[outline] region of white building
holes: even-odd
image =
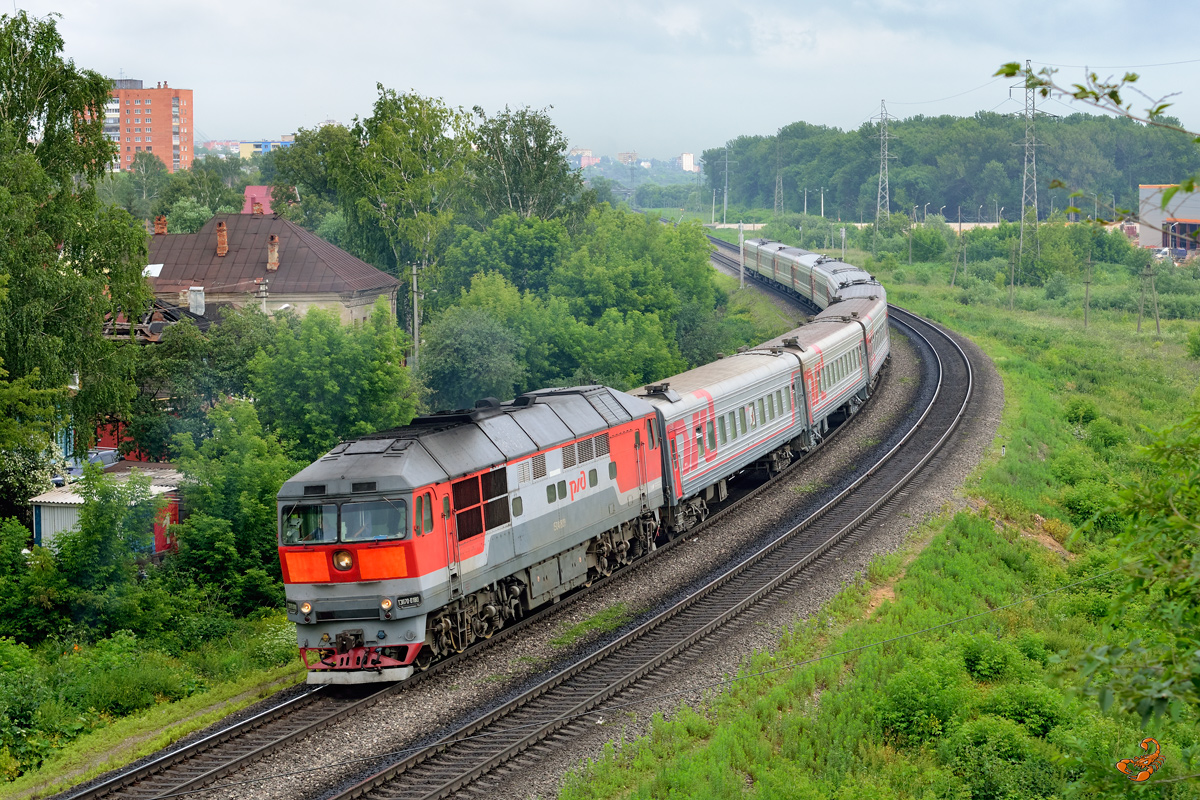
[[[1139,185],[1139,242],[1142,247],[1169,247],[1195,251],[1197,247],[1197,232],[1200,228],[1200,192],[1177,192],[1163,207],[1164,192],[1177,185],[1167,184],[1163,185]]]
[[[683,171],[692,172],[699,172],[700,170],[699,166],[695,162],[693,153],[681,153],[680,160],[680,164]]]

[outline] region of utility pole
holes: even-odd
[[[876,227],[878,228],[881,219],[886,221],[890,214],[890,196],[888,172],[888,160],[893,157],[888,155],[888,141],[891,137],[888,132],[887,125],[889,118],[884,100],[881,100],[880,129],[880,162],[877,198]]]
[[[908,263],[910,267],[912,264],[912,238],[914,222],[910,221],[908,228]]]
[[[845,257],[846,239],[846,229],[843,225],[840,230],[841,236],[841,248],[842,252],[841,257],[844,262]]]
[[[958,269],[961,248],[961,244],[957,244],[955,251],[955,263],[950,286],[952,289],[955,285],[956,277]]]
[[[1085,282],[1085,291],[1084,330],[1087,331],[1089,320],[1090,294],[1090,286],[1092,282],[1092,250],[1089,246],[1089,255],[1087,265],[1087,270]]]
[[[715,225],[715,202],[716,190],[714,187],[713,194],[712,209],[712,213],[711,224]]]
[[[807,215],[807,186],[804,189],[804,207],[803,212],[806,217]]]
[[[1139,309],[1137,327],[1137,332],[1141,334],[1144,307],[1145,293],[1145,280],[1149,270],[1149,265],[1147,265],[1141,275],[1140,288]]]
[[[1161,338],[1161,331],[1156,289],[1155,288],[1155,272],[1151,267],[1150,272],[1150,278],[1151,290],[1154,307],[1156,330],[1156,337]]]
[[[736,161],[730,162],[728,157],[729,153],[728,142],[725,147],[725,155],[724,159],[725,169],[724,181],[725,181],[723,205],[723,224],[727,224],[728,191],[729,187],[729,166],[731,163],[735,165],[739,162]]]
[[[824,188],[822,185],[821,190],[821,217],[824,218]]]
[[[413,315],[412,323],[413,339],[413,355],[411,368],[415,374],[419,364],[419,349],[420,345],[419,324],[419,307],[418,303],[419,297],[417,279],[417,263],[414,261],[412,265],[412,293]]]
[[[745,288],[745,279],[744,281],[745,265],[744,236],[744,223],[740,221],[738,226],[739,234],[739,239],[740,269],[739,274],[740,288]]]
[[[1010,241],[1010,312],[1014,310],[1015,269],[1016,259],[1015,245]]]
[[[774,216],[778,220],[783,212],[783,192],[780,137],[780,133],[777,131],[776,140],[776,170]]]

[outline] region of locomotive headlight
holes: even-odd
[[[353,565],[353,558],[351,552],[344,550],[338,550],[333,555],[333,563],[336,569],[342,571],[346,571],[351,569]]]
[[[302,614],[309,615],[312,611],[312,604],[306,601],[301,603],[299,608]]]
[[[382,610],[387,611],[391,609],[393,605],[391,598],[383,597],[380,602],[380,606]]]

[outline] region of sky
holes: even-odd
[[[1189,19],[1195,7],[1176,0],[1159,0],[1148,20],[1136,4],[1099,0],[1086,4],[1056,0],[1018,0],[982,4],[932,0],[842,0],[838,2],[575,2],[540,0],[381,2],[282,0],[175,2],[156,0],[18,0],[12,5],[39,16],[57,12],[67,55],[83,68],[192,90],[197,139],[273,139],[331,118],[345,124],[370,113],[379,85],[443,98],[449,105],[495,112],[506,106],[546,108],[573,145],[604,156],[630,150],[661,159],[716,146],[739,135],[768,134],[795,120],[852,130],[878,114],[883,99],[892,117],[1022,111],[1023,97],[1011,80],[991,77],[1003,62],[1031,59],[1035,67],[1059,64],[1064,82],[1082,79],[1086,66],[1106,77],[1136,67],[1140,88],[1154,100],[1175,92],[1173,113],[1193,130],[1200,126],[1200,61],[1180,28],[1172,38],[1170,20]],[[1088,109],[1051,99],[1042,108],[1059,115]],[[1150,102],[1135,97],[1139,111]]]

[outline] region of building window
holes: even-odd
[[[142,151],[142,147],[138,146],[135,146],[135,150],[136,152],[140,152]]]
[[[145,105],[149,105],[151,104],[151,100],[149,99],[148,98],[145,102]]]
[[[151,141],[151,137],[150,136],[146,136],[144,140],[148,142]]]
[[[140,127],[136,127],[138,128],[135,128],[135,132],[140,133],[142,129]]]
[[[152,151],[152,147],[151,146],[147,146],[146,149],[147,152],[151,152]]]
[[[139,142],[141,141],[141,137],[139,136],[135,136],[134,139],[134,141]]]
[[[125,102],[126,105],[128,105],[130,104],[130,100],[128,99],[126,99]]]
[[[127,155],[126,160],[128,161],[132,161],[133,156],[131,155]]]
[[[136,105],[140,105],[142,100],[138,99],[134,101],[135,106]]]
[[[140,124],[141,122],[141,118],[135,118],[134,122]]]

